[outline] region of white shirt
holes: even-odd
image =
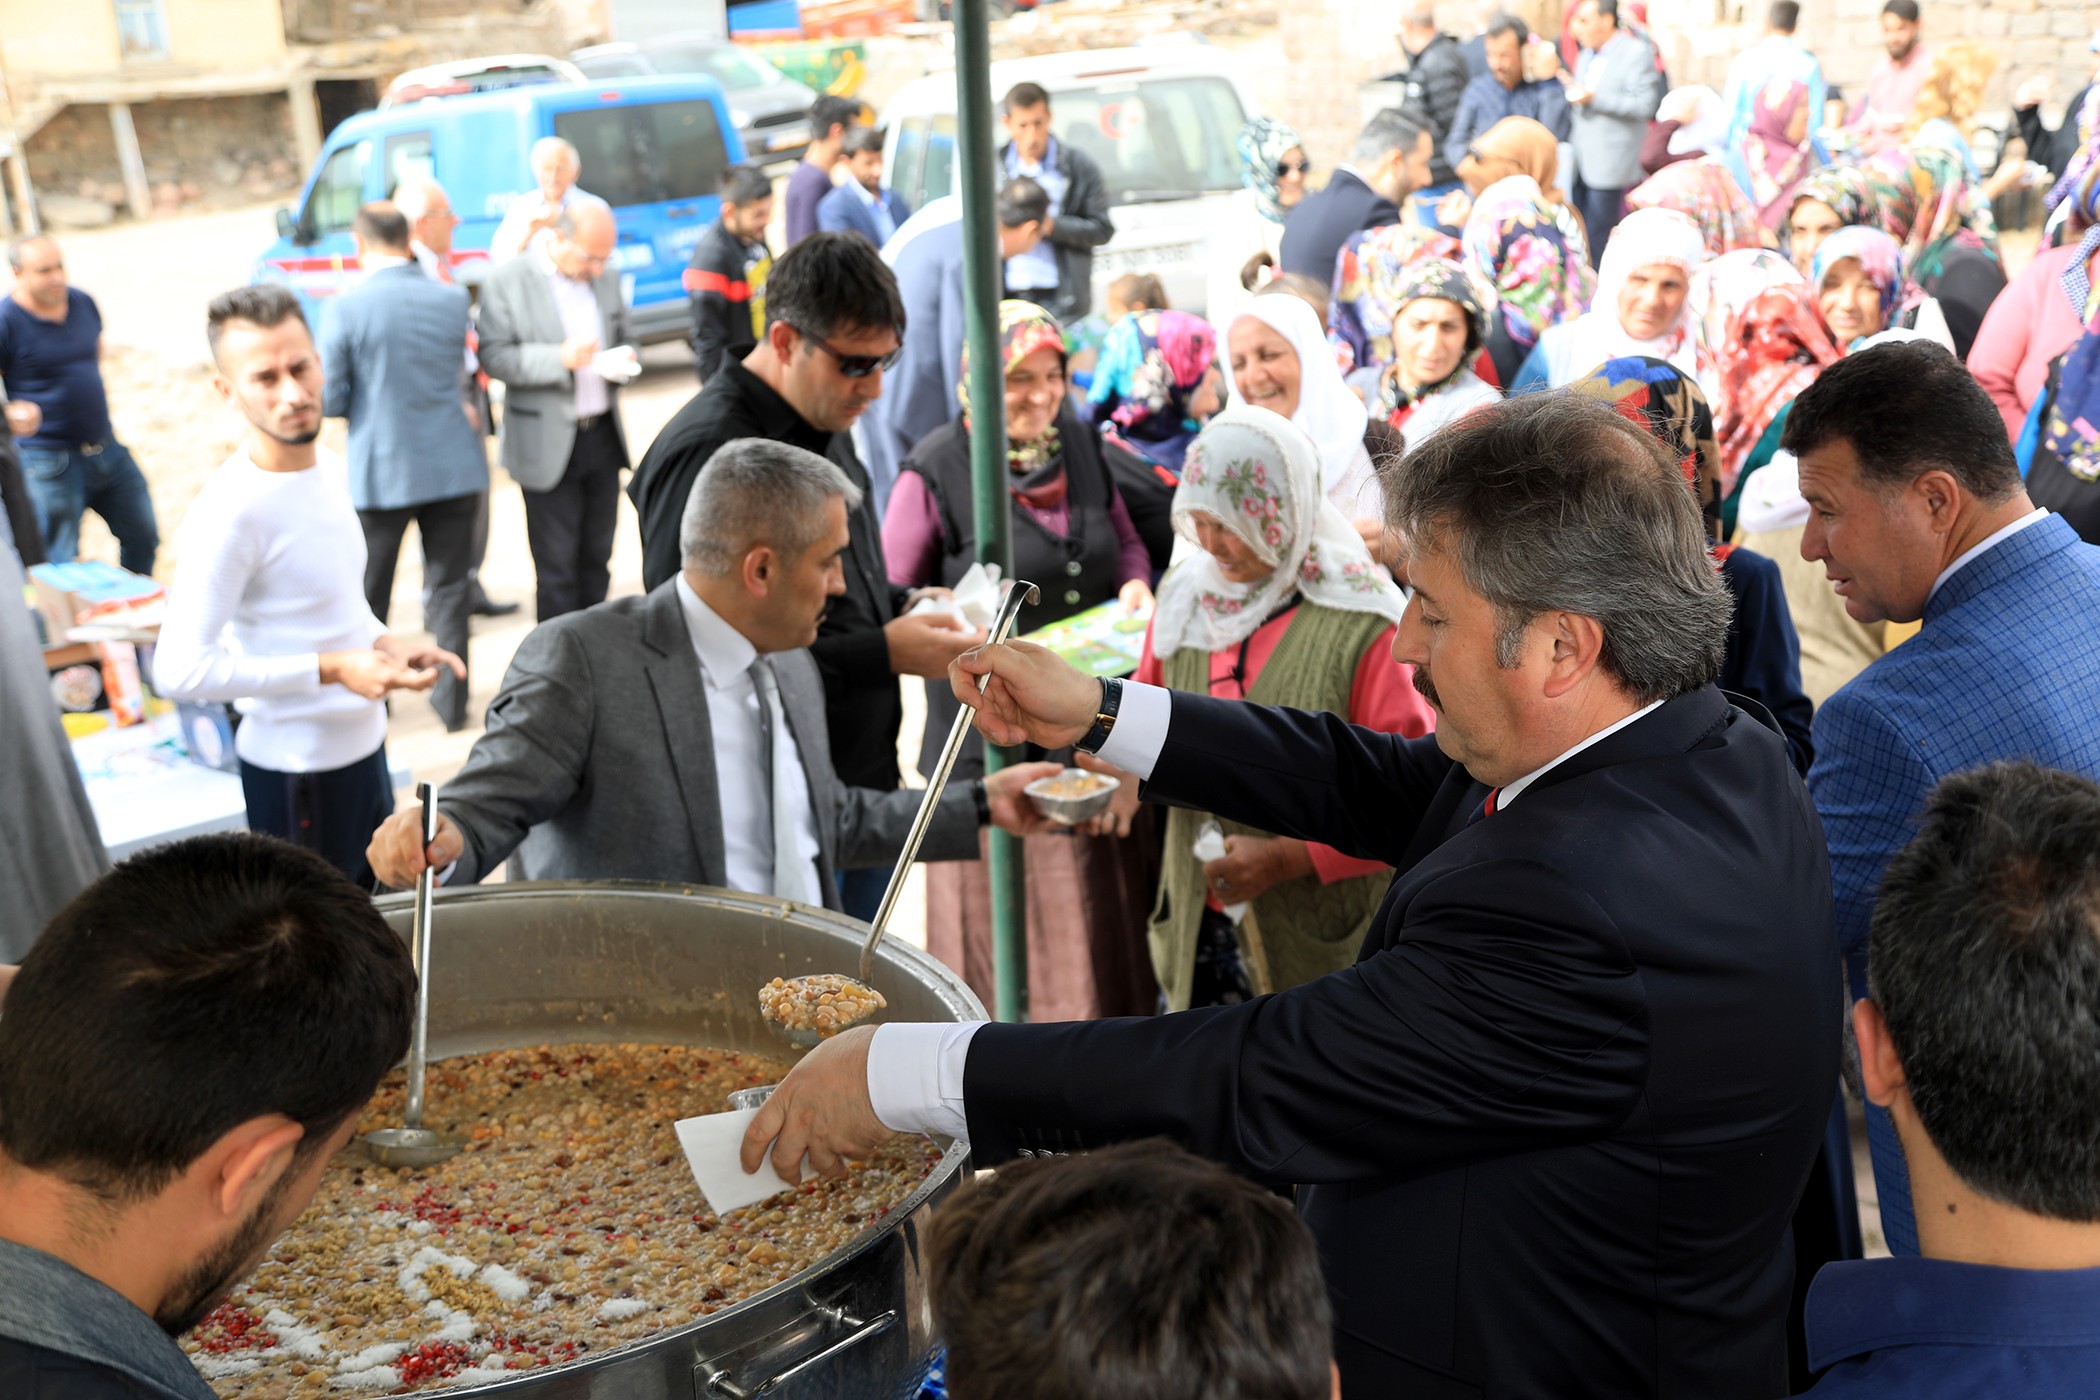
[[[154,659],[155,688],[172,700],[233,701],[245,716],[234,745],[240,758],[257,767],[290,773],[327,772],[365,759],[384,743],[387,723],[384,705],[318,679],[320,653],[368,649],[386,630],[369,609],[364,592],[365,544],[341,458],[322,448],[313,467],[297,472],[266,472],[252,464],[243,446],[212,475],[186,514],[179,536],[178,562]]]
[[[565,276],[544,253],[535,252],[548,281],[562,326],[565,340],[593,340],[601,350],[606,348],[603,321],[593,283]],[[608,411],[610,400],[606,381],[587,364],[573,371],[575,412],[578,418],[594,417]]]
[[[962,1087],[969,1043],[984,1021],[955,1024],[895,1023],[878,1026],[868,1048],[867,1077],[871,1106],[884,1125],[898,1132],[918,1132],[958,1138],[968,1136]],[[1148,780],[1164,746],[1171,717],[1171,690],[1125,681],[1116,723],[1097,755],[1105,762]],[[1499,812],[1545,773],[1657,709],[1664,702],[1656,701],[1581,741],[1538,769],[1503,787],[1496,798]]]
[[[2037,508],[2030,513],[1997,530],[1953,560],[1937,577],[1926,601],[1928,606],[1939,590],[1958,572],[1984,553],[2013,536],[2046,518],[2050,513],[2047,509]]]
[[[760,720],[760,699],[751,669],[759,654],[751,642],[705,603],[680,574],[674,583],[699,665],[709,717],[716,774],[718,809],[724,844],[726,884],[731,888],[759,894],[774,894],[771,795],[773,787]],[[799,799],[791,816],[807,869],[804,898],[817,899],[819,842],[806,779],[786,786]],[[792,732],[786,728],[775,737],[777,760],[799,776],[805,772]]]
[[[543,247],[549,231],[541,228],[533,237],[528,245],[524,232],[530,223],[553,207],[565,208],[583,192],[579,186],[572,186],[555,206],[550,206],[536,188],[513,200],[491,239],[489,253],[492,265],[503,263],[521,254],[529,245],[536,250]]]

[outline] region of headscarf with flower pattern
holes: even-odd
[[[1217,340],[1216,330],[1199,316],[1172,310],[1133,312],[1108,331],[1087,398],[1144,452],[1147,444],[1172,442],[1195,429],[1190,422],[1190,399],[1216,360]],[[1165,466],[1179,467],[1179,452]]]
[[[1485,189],[1476,199],[1460,237],[1466,263],[1496,290],[1505,328],[1517,345],[1529,349],[1544,329],[1584,314],[1594,297],[1597,283],[1589,262],[1588,246],[1578,220],[1565,204],[1549,201],[1531,175],[1512,175]]]
[[[1291,422],[1267,410],[1241,404],[1211,420],[1189,448],[1171,509],[1176,530],[1196,542],[1194,516],[1201,511],[1229,530],[1274,571],[1255,584],[1226,580],[1215,559],[1201,547],[1171,568],[1159,586],[1152,636],[1153,654],[1163,659],[1188,646],[1212,653],[1245,641],[1293,597],[1337,610],[1378,614],[1397,624],[1406,606],[1406,596],[1371,559],[1357,530],[1323,494],[1319,461],[1309,438]]]
[[[1841,226],[1880,223],[1880,207],[1875,185],[1866,166],[1858,163],[1839,163],[1810,172],[1796,189],[1788,204],[1787,215],[1778,229],[1781,250],[1790,253],[1791,212],[1801,201],[1812,199],[1830,208]]]
[[[1634,211],[1655,208],[1671,209],[1686,214],[1699,224],[1710,258],[1739,249],[1753,249],[1765,246],[1757,210],[1725,164],[1712,156],[1669,164],[1627,194],[1627,207]]]
[[[1052,316],[1034,303],[1010,298],[999,304],[999,328],[1002,380],[1030,354],[1042,348],[1055,348],[1062,366],[1067,353],[1062,327]],[[1060,433],[1054,421],[1042,436],[1029,443],[1008,442],[1008,460],[1010,471],[1025,478],[1057,476],[1057,482],[1028,480],[1015,486],[1022,496],[1055,486],[1057,499],[1046,503],[1052,507],[1063,499]],[[957,390],[966,426],[970,411],[972,374],[967,345],[962,356]]]
[[[1400,302],[1396,299],[1415,267],[1427,260],[1458,260],[1463,254],[1457,239],[1420,224],[1394,223],[1352,234],[1345,240],[1338,256],[1329,314],[1330,338],[1350,348],[1356,367],[1381,368],[1393,359],[1392,327]]]
[[[1820,372],[1843,356],[1824,322],[1811,290],[1797,275],[1796,282],[1771,285],[1751,298],[1730,320],[1726,339],[1719,345],[1719,368],[1722,385],[1721,409],[1716,419],[1722,454],[1722,494],[1731,494],[1750,455],[1780,412],[1813,383]]]
[[[1273,118],[1257,116],[1242,127],[1237,137],[1237,149],[1242,162],[1242,184],[1254,195],[1257,209],[1267,221],[1282,224],[1288,211],[1279,203],[1278,188],[1280,182],[1279,165],[1283,156],[1295,148],[1303,148],[1302,139],[1290,126]]]
[[[1572,393],[1605,401],[1619,413],[1651,433],[1677,459],[1713,534],[1718,524],[1721,507],[1721,461],[1711,409],[1695,381],[1669,362],[1651,357],[1622,357],[1605,362],[1596,372],[1570,385]]]
[[[1866,167],[1879,204],[1879,223],[1901,245],[1912,278],[1927,285],[1940,273],[1946,253],[1954,247],[1978,248],[1998,260],[2000,256],[1991,204],[1960,151],[1941,145],[1915,145],[1872,157]]]
[[[1819,245],[1811,266],[1810,285],[1819,293],[1831,269],[1839,262],[1850,258],[1859,261],[1863,272],[1879,291],[1883,329],[1896,327],[1899,314],[1922,303],[1925,294],[1907,278],[1902,250],[1890,235],[1877,228],[1853,226],[1837,230]]]

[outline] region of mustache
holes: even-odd
[[[1410,679],[1412,686],[1429,704],[1440,712],[1442,708],[1439,697],[1427,669],[1426,665],[1417,662]]]

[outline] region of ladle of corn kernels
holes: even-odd
[[[776,978],[759,990],[760,1009],[769,1029],[789,1044],[803,1050],[868,1021],[887,1006],[885,999],[870,985],[875,951],[898,900],[969,729],[974,711],[963,706],[956,715],[862,949],[857,978],[836,974],[815,974],[792,978]],[[999,609],[986,644],[997,646],[1009,638],[1021,607],[1039,598],[1035,584],[1016,579],[1005,584]],[[980,692],[990,678],[979,677]]]

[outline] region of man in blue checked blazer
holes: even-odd
[[[2085,545],[2063,519],[2032,506],[2001,422],[1990,422],[1990,401],[1963,366],[1932,343],[1915,342],[1876,347],[1836,364],[1794,403],[1782,441],[1800,460],[1801,488],[1811,510],[1802,545],[1804,557],[1822,564],[1855,620],[1923,621],[1922,629],[1831,697],[1814,719],[1815,761],[1807,779],[1829,841],[1837,929],[1854,997],[1867,994],[1867,933],[1883,869],[1913,835],[1931,789],[1944,777],[1993,761],[2019,759],[2100,779],[2100,551]],[[1885,1236],[1896,1255],[1918,1253],[1907,1174],[1887,1117],[1869,1107],[1870,1136]]]

